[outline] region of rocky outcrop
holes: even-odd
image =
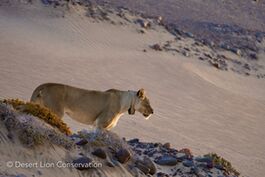
[[[21,112],[21,110],[15,110],[12,105],[2,102],[0,104],[0,132],[7,132],[5,136],[9,138],[10,143],[26,145],[26,148],[45,148],[47,152],[52,147],[60,146],[64,149],[59,150],[67,152],[69,158],[56,159],[70,165],[66,167],[87,172],[82,175],[95,173],[104,175],[108,168],[112,168],[118,170],[123,169],[123,173],[127,173],[133,176],[182,176],[190,176],[194,175],[201,176],[217,175],[222,176],[237,176],[240,174],[233,168],[230,163],[215,154],[210,154],[202,156],[194,157],[189,149],[178,150],[171,147],[169,143],[150,143],[142,142],[138,139],[132,139],[128,141],[114,133],[109,131],[100,130],[94,131],[88,131],[84,130],[74,134],[68,135],[61,133],[57,128],[50,125],[41,119],[32,115]],[[46,158],[44,153],[38,160]],[[23,132],[28,132],[25,136]],[[32,154],[34,150],[31,149]],[[170,169],[169,171],[164,169]]]

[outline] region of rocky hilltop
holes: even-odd
[[[100,131],[92,131],[86,126],[73,122],[65,117],[66,123],[58,119],[48,110],[19,101],[5,101],[1,103],[0,146],[1,161],[0,168],[0,176],[91,176],[217,176],[240,176],[227,159],[244,175],[261,177],[264,173],[264,103],[264,83],[265,73],[263,24],[257,25],[252,21],[253,29],[239,20],[238,23],[224,23],[223,19],[209,21],[201,19],[190,20],[193,14],[182,23],[170,20],[167,15],[157,10],[155,14],[142,9],[113,3],[117,1],[63,0],[2,0],[0,4],[0,68],[1,78],[0,99],[9,98],[19,98],[27,101],[36,85],[47,82],[58,82],[89,89],[105,90],[113,87],[124,90],[144,87],[149,91],[156,113],[153,120],[145,121],[135,114],[135,119],[131,119],[126,114],[112,132]],[[252,9],[260,10],[264,3],[251,1],[253,18],[258,16]],[[223,11],[231,1],[218,1],[217,5],[224,2]],[[16,168],[14,160],[22,163],[23,168]],[[178,1],[181,8],[187,3],[191,8],[191,1],[187,0],[183,4]],[[39,169],[40,162],[46,163],[47,167]],[[25,165],[30,162],[35,163],[31,169]],[[59,162],[60,168],[51,168]],[[215,6],[207,0],[209,6]],[[256,18],[260,22],[265,18]],[[194,7],[201,5],[196,3]]]
[[[20,177],[33,176],[59,176],[63,173],[69,172],[63,176],[67,176],[93,176],[151,176],[164,177],[179,176],[186,177],[199,176],[232,177],[239,176],[239,173],[233,168],[229,162],[215,154],[208,154],[201,156],[194,156],[190,150],[185,148],[180,150],[175,149],[168,144],[142,142],[138,139],[127,140],[110,131],[99,130],[91,131],[83,130],[77,133],[72,134],[65,124],[55,115],[47,109],[31,103],[27,103],[17,100],[5,100],[0,102],[0,139],[1,167],[0,176],[6,176],[10,177],[15,176]],[[20,156],[21,152],[25,153],[23,158]],[[54,157],[52,153],[58,153]]]

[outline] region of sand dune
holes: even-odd
[[[139,27],[133,24],[125,25],[112,25],[108,22],[95,23],[90,19],[75,13],[66,13],[64,18],[58,16],[63,12],[37,6],[31,7],[22,5],[10,7],[4,6],[0,7],[0,98],[20,98],[28,101],[35,87],[44,82],[58,82],[88,89],[106,90],[110,88],[115,88],[123,90],[145,88],[151,100],[155,113],[148,122],[140,115],[133,116],[125,115],[113,130],[121,136],[128,138],[137,137],[147,141],[155,141],[170,142],[175,148],[189,147],[196,153],[216,152],[231,161],[238,170],[247,176],[262,177],[264,173],[265,159],[265,150],[264,132],[265,122],[264,118],[265,112],[265,84],[263,80],[258,80],[216,70],[194,60],[186,58],[180,55],[176,56],[162,52],[157,52],[149,49],[149,45],[175,38],[161,27],[143,34],[136,31]],[[74,130],[78,130],[89,127],[75,122],[68,118],[67,120]],[[148,52],[142,52],[144,48]],[[79,9],[72,9],[73,12]],[[77,11],[82,14],[81,10]]]

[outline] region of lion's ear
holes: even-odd
[[[140,99],[144,99],[145,97],[145,90],[144,89],[140,89],[137,93],[137,95]]]

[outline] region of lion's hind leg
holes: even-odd
[[[113,113],[110,113],[104,112],[100,114],[96,119],[95,123],[95,127],[99,129],[105,129],[109,130],[110,129],[109,127],[112,123],[114,117],[115,117]]]

